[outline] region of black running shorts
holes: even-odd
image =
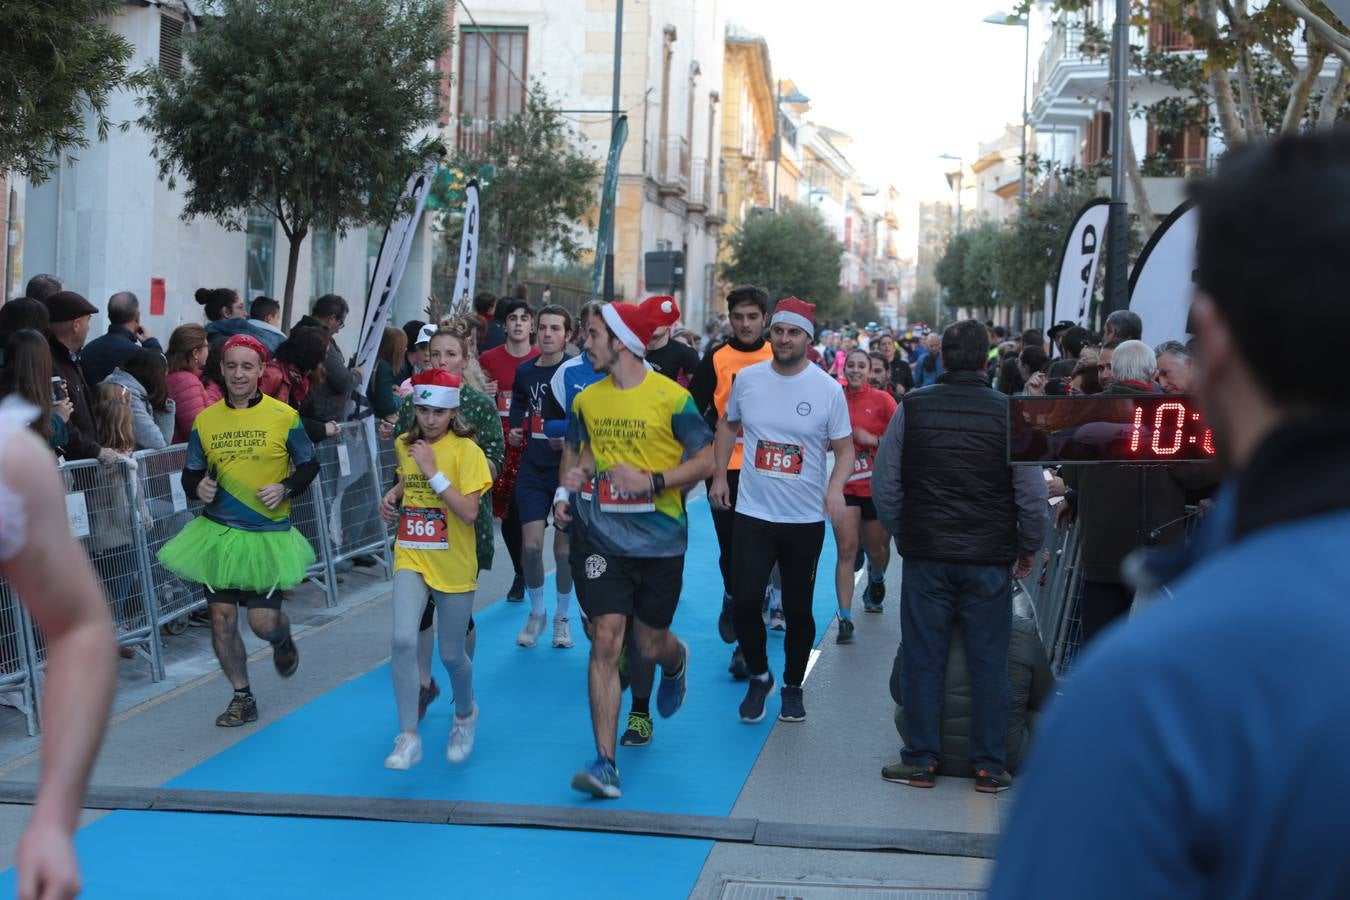
[[[859,496],[844,494],[846,506],[859,508],[861,511],[861,517],[863,521],[873,521],[877,520],[877,514],[873,499],[871,496]]]
[[[589,619],[608,614],[634,616],[646,626],[657,629],[669,628],[677,607],[682,586],[684,556],[643,558],[604,554],[574,536],[570,551],[570,560],[579,603]]]

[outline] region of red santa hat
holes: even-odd
[[[774,310],[770,322],[770,326],[778,324],[792,325],[806,331],[810,337],[814,337],[814,315],[815,305],[799,299],[794,296],[790,296],[779,301]]]
[[[413,375],[411,380],[413,388],[412,398],[413,404],[445,409],[457,409],[460,404],[460,392],[461,380],[458,376],[439,369],[429,369]]]
[[[601,310],[601,315],[612,333],[618,338],[623,345],[639,358],[645,357],[647,344],[651,341],[654,326],[648,314],[645,304],[641,306],[629,303],[613,302],[604,305]]]
[[[674,297],[666,295],[657,295],[649,298],[642,303],[640,308],[645,312],[651,324],[653,329],[670,326],[679,320],[681,313]]]

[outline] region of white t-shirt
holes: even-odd
[[[853,433],[842,385],[816,366],[808,365],[794,377],[777,374],[769,360],[746,367],[737,374],[724,415],[731,422],[739,421],[744,431],[744,458],[735,511],[769,522],[812,523],[825,521],[823,506],[827,479],[826,457],[832,440],[848,438]]]

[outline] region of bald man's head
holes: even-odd
[[[138,319],[139,309],[138,299],[134,293],[127,291],[122,291],[114,294],[110,297],[107,306],[107,315],[110,324],[124,326],[133,323]]]

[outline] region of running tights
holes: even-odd
[[[417,657],[419,627],[429,590],[420,573],[400,569],[393,577],[393,621],[391,659],[392,679],[401,728],[404,732],[416,732],[418,721],[419,680]],[[441,659],[449,675],[454,694],[456,713],[460,718],[467,718],[473,710],[472,663],[465,649],[465,634],[473,606],[474,592],[451,594],[431,591],[439,612],[436,617]]]
[[[812,612],[815,575],[824,537],[824,523],[774,523],[738,513],[735,517],[733,550],[734,570],[734,622],[736,634],[751,675],[759,675],[769,671],[766,647],[767,636],[761,609],[773,566],[776,562],[781,571],[783,612],[786,620],[784,685],[801,686],[810,654],[815,641],[815,624]]]
[[[501,520],[501,534],[508,551],[516,578],[523,576],[522,556],[523,552],[523,541],[522,524],[519,512],[514,497],[509,502],[508,513],[506,517]]]

